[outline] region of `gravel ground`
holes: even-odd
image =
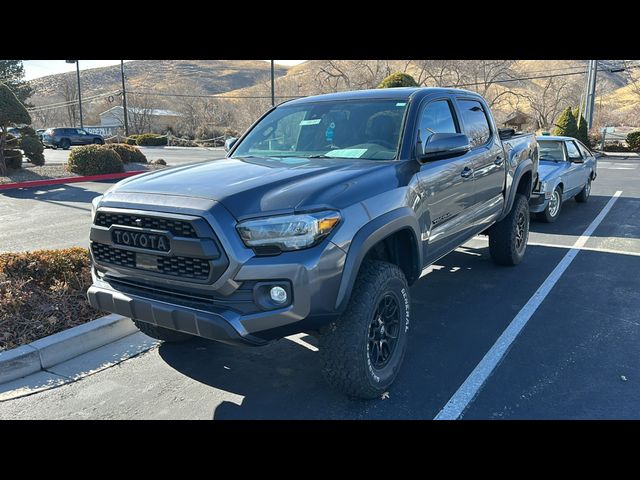
[[[8,176],[0,176],[0,184],[12,183],[47,179],[58,178],[76,177],[79,176],[66,170],[66,164],[58,164],[56,165],[32,166],[23,167],[19,170],[11,171]],[[162,165],[155,165],[135,163],[124,164],[125,171],[143,170],[148,171],[166,167]]]

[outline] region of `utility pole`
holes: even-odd
[[[588,76],[587,87],[585,98],[585,115],[587,123],[589,129],[593,126],[593,114],[595,106],[596,78],[597,80],[597,60],[589,60]]]
[[[81,98],[81,87],[80,80],[79,61],[77,60],[66,60],[66,63],[72,64],[75,63],[77,68],[77,72],[78,94],[79,111],[80,119],[80,125],[82,129],[84,128],[83,123],[83,116]]]
[[[275,88],[274,67],[274,60],[271,60],[271,100],[272,106],[275,106]]]
[[[123,114],[124,122],[125,136],[127,137],[129,136],[128,121],[126,94],[125,82],[124,69],[123,60],[121,60],[121,68],[122,90],[122,98]]]

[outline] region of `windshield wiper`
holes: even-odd
[[[335,157],[331,157],[324,154],[319,154],[315,155],[312,155],[304,156],[304,158],[337,158]]]

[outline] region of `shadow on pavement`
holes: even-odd
[[[224,401],[215,408],[212,417],[216,419],[372,419],[413,418],[430,419],[434,417],[565,253],[557,249],[532,247],[520,268],[497,267],[489,258],[487,248],[463,248],[441,259],[435,268],[412,287],[413,329],[403,367],[387,399],[370,401],[351,400],[327,386],[322,379],[318,354],[285,338],[266,347],[234,347],[198,339],[186,344],[162,344],[158,353],[168,365],[194,380],[242,397],[242,402]],[[305,341],[317,345],[315,338],[307,337]]]
[[[0,191],[0,195],[15,199],[35,200],[49,203],[65,207],[77,209],[85,211],[90,211],[90,204],[93,199],[102,193],[90,190],[76,184],[61,184],[55,185]],[[62,202],[66,202],[83,204],[83,206],[77,206]],[[113,181],[106,181],[100,183],[116,183]]]

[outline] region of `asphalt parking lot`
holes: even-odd
[[[282,340],[263,348],[235,347],[198,340],[185,344],[165,344],[123,363],[62,387],[0,403],[0,419],[18,418],[223,419],[431,419],[437,416],[465,383],[477,378],[478,368],[506,330],[535,299],[539,300],[518,337],[509,344],[495,369],[488,371],[485,384],[464,404],[461,419],[640,419],[640,268],[640,159],[617,158],[600,158],[598,179],[594,183],[589,203],[566,202],[559,220],[553,224],[532,223],[527,253],[522,264],[512,268],[496,266],[490,261],[486,239],[478,236],[428,269],[412,289],[413,322],[408,349],[401,373],[386,399],[367,402],[349,400],[329,389],[321,379],[314,338],[305,336]],[[26,235],[17,230],[8,236],[20,239],[14,248],[28,249],[38,244],[43,231],[53,238],[41,240],[50,247],[52,239],[65,236],[66,243],[86,244],[88,232],[88,201],[109,185],[92,183],[50,187],[37,191],[0,192],[0,214],[5,224],[28,230],[30,221],[20,219],[20,212],[36,212],[30,222],[40,222]],[[51,208],[69,212],[65,229],[58,227],[60,220],[44,222]],[[556,279],[544,297],[537,294],[551,276]],[[588,237],[583,235],[599,216],[601,221]],[[0,250],[4,250],[8,237],[0,230]],[[577,252],[570,249],[577,241],[581,246]],[[567,264],[566,255],[573,251],[572,261]]]

